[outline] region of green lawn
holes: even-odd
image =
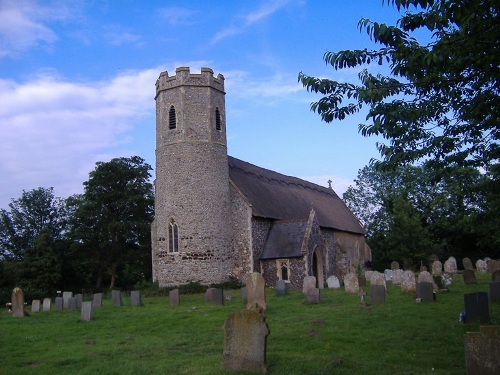
[[[464,332],[480,330],[478,324],[465,325],[458,320],[459,313],[464,310],[463,293],[487,290],[491,274],[478,275],[478,285],[464,285],[460,275],[456,275],[449,291],[437,294],[437,302],[416,303],[413,295],[400,292],[399,288],[390,285],[385,305],[358,307],[359,297],[345,294],[342,290],[323,290],[321,305],[305,305],[301,291],[291,291],[287,297],[276,297],[274,290],[268,289],[266,318],[270,331],[267,342],[267,366],[269,374],[406,374],[465,374],[463,340]],[[124,298],[124,307],[113,307],[107,299],[102,308],[94,310],[94,321],[81,323],[79,312],[65,312],[36,313],[21,319],[14,318],[3,308],[0,317],[0,374],[230,374],[219,369],[223,348],[223,333],[222,326],[227,315],[243,307],[238,292],[234,292],[234,298],[223,306],[207,304],[202,294],[181,296],[181,306],[171,308],[167,297],[143,297],[144,307],[130,307],[128,298]],[[500,303],[490,303],[491,324],[500,324]]]

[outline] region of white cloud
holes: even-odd
[[[191,9],[179,7],[167,7],[159,10],[158,13],[162,20],[163,21],[172,26],[176,26],[180,25],[184,26],[189,25],[193,23],[192,16],[193,18],[194,13]]]

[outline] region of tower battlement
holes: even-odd
[[[175,76],[169,76],[167,71],[162,72],[156,82],[156,96],[162,91],[179,86],[186,86],[211,87],[224,93],[224,76],[219,73],[217,77],[214,77],[214,73],[212,69],[203,67],[201,70],[201,74],[190,73],[190,67],[177,67]]]

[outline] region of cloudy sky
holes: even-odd
[[[322,57],[326,51],[370,47],[369,37],[356,26],[361,17],[393,24],[398,17],[397,11],[380,0],[304,0],[208,1],[74,0],[70,1],[0,0],[0,208],[6,208],[12,198],[19,198],[24,190],[53,186],[56,196],[63,197],[83,192],[83,184],[97,161],[108,161],[114,157],[142,156],[154,169],[155,141],[154,97],[156,79],[163,70],[175,75],[175,67],[189,66],[194,73],[199,73],[201,67],[209,67],[225,76],[228,149],[230,155],[260,166],[327,186],[327,179],[333,180],[333,187],[341,195],[370,158],[378,158],[375,139],[362,137],[357,131],[357,124],[364,120],[364,114],[337,124],[324,124],[318,115],[310,111],[310,103],[317,98],[305,90],[297,81],[298,72],[346,81],[355,79],[359,71],[335,71],[324,63]]]

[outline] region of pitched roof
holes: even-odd
[[[266,259],[289,258],[302,256],[301,250],[307,225],[307,220],[302,220],[300,221],[284,222],[280,221],[274,222],[272,225],[266,240],[260,259]]]
[[[245,197],[251,206],[253,215],[259,217],[280,220],[307,220],[311,209],[315,210],[320,227],[330,228],[364,235],[364,231],[358,220],[333,190],[298,178],[288,176],[256,166],[232,157],[228,157],[230,179]]]

